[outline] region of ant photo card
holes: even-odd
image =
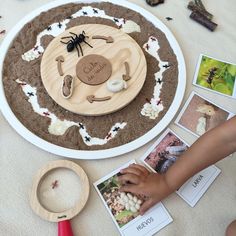
[[[119,231],[121,235],[126,236],[142,236],[146,235],[149,236],[153,235],[160,230],[172,222],[173,220],[162,203],[159,203],[151,208],[148,212],[146,212],[143,216],[139,215],[139,210],[142,204],[146,200],[141,196],[136,196],[130,193],[124,193],[119,191],[120,185],[116,178],[120,175],[120,170],[121,170],[136,162],[134,160],[129,162],[121,167],[115,170],[106,176],[94,183],[94,186],[97,192],[110,215],[112,219]]]
[[[167,129],[157,140],[143,156],[140,160],[149,168],[154,172],[161,174],[166,173],[171,166],[175,164],[175,163],[187,149],[188,149],[189,145],[170,129]],[[181,197],[193,208],[207,190],[211,184],[219,174],[220,170],[215,166],[211,166],[203,170],[188,180],[176,193]]]
[[[229,63],[224,61],[218,60],[214,58],[201,54],[198,62],[193,82],[193,84],[199,87],[212,91],[216,93],[234,98],[236,98],[236,64]]]
[[[192,92],[178,116],[175,122],[177,125],[190,132],[194,135],[198,137],[202,135],[206,132],[215,127],[223,123],[231,117],[232,113],[217,105],[200,95],[195,92]]]

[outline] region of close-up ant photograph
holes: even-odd
[[[0,0],[0,232],[0,236],[159,236],[236,236],[236,61],[235,0],[222,1],[218,0],[30,0]]]

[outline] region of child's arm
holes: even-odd
[[[119,177],[120,181],[125,184],[122,188],[122,191],[131,192],[135,194],[142,194],[149,198],[143,205],[140,211],[142,214],[152,206],[164,198],[184,184],[188,179],[200,171],[222,159],[232,153],[236,151],[236,116],[228,121],[206,133],[195,142],[167,172],[166,174],[162,175],[150,173],[143,167],[139,165],[133,165],[127,168],[122,171],[123,175]],[[127,185],[127,181],[131,182]]]

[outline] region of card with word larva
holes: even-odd
[[[147,151],[140,159],[144,164],[154,172],[162,174],[166,173],[171,166],[179,159],[184,152],[188,149],[189,145],[170,129],[167,129]],[[176,193],[181,197],[192,207],[194,207],[216,178],[221,171],[215,166],[211,166],[203,170],[188,180]]]
[[[128,193],[120,192],[120,185],[116,178],[120,175],[120,170],[123,169],[136,162],[134,160],[127,163],[121,167],[115,170],[106,176],[94,183],[94,186],[117,228],[122,236],[150,236],[154,234],[166,226],[173,221],[173,220],[167,211],[162,203],[158,203],[142,216],[138,213],[141,206],[145,200],[142,196],[136,196],[132,194]]]

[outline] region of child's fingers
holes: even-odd
[[[123,174],[134,174],[138,176],[142,176],[143,174],[142,170],[141,172],[140,169],[136,168],[136,167],[132,165],[130,166],[129,167],[124,169],[120,171],[122,175]]]
[[[147,211],[155,204],[151,198],[149,199],[143,203],[140,209],[140,214],[143,215],[144,215],[146,211]]]
[[[133,164],[132,166],[140,170],[143,174],[148,175],[149,173],[149,172],[144,166],[137,164]]]
[[[122,184],[127,184],[125,183],[129,182],[133,184],[138,184],[140,183],[140,179],[138,175],[137,177],[137,175],[128,173],[129,174],[125,174],[118,177],[118,181]]]
[[[139,186],[138,188],[138,185],[128,184],[120,188],[120,192],[129,192],[133,194],[142,194],[142,192]]]

